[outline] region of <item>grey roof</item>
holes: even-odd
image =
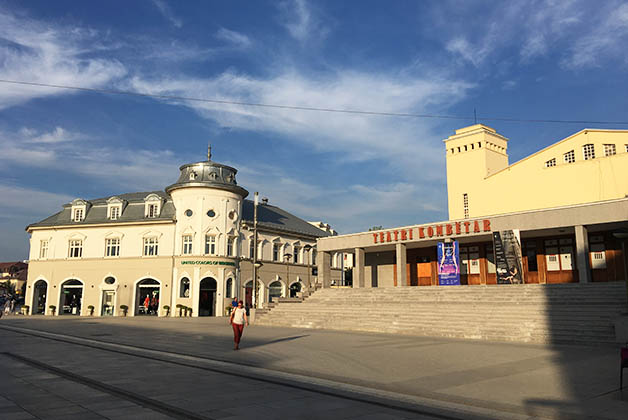
[[[86,200],[92,205],[87,210],[85,217],[82,221],[76,222],[71,220],[71,203],[64,204],[61,211],[45,219],[27,226],[27,229],[34,227],[41,227],[65,225],[75,225],[77,226],[95,224],[110,224],[114,225],[119,223],[143,221],[149,220],[154,221],[166,220],[175,221],[175,208],[169,196],[164,191],[153,191],[151,192],[140,192],[117,195],[117,197],[126,202],[121,215],[117,220],[110,220],[107,216],[107,200],[111,197],[99,198],[92,200]],[[147,219],[144,214],[144,198],[150,194],[155,194],[161,197],[165,201],[158,217]]]
[[[248,194],[248,191],[237,185],[236,176],[237,171],[235,168],[208,160],[207,161],[185,164],[180,167],[180,176],[175,184],[166,187],[165,191],[170,194],[174,189],[193,187],[209,187],[233,192],[245,198]]]
[[[258,227],[262,229],[265,227],[270,229],[306,235],[316,237],[324,237],[330,235],[326,232],[317,228],[306,221],[278,207],[266,204],[258,205]],[[250,200],[243,200],[242,220],[253,223],[254,213],[254,203]]]
[[[64,204],[63,210],[41,221],[31,224],[26,228],[75,225],[77,226],[95,224],[109,224],[114,225],[126,222],[149,221],[158,221],[162,220],[175,221],[175,208],[170,195],[163,191],[142,192],[128,193],[115,196],[126,202],[121,215],[117,220],[110,220],[107,216],[107,200],[112,197],[99,198],[87,201],[92,205],[87,210],[85,219],[79,222],[71,221],[71,203]],[[327,232],[317,228],[306,221],[278,207],[262,203],[258,208],[258,225],[261,230],[265,228],[278,231],[314,237],[330,236]],[[155,218],[147,219],[144,215],[144,199],[150,194],[156,194],[164,200],[160,215]],[[243,200],[243,221],[253,223],[254,203],[250,200]]]

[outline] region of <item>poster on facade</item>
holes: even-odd
[[[438,271],[439,285],[460,285],[460,265],[458,243],[456,240],[451,242],[439,242],[437,245]]]
[[[519,230],[508,230],[504,231],[493,232],[495,259],[497,284],[524,284],[523,272],[522,255],[520,236]]]

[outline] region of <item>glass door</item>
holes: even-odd
[[[115,292],[113,291],[103,291],[102,311],[101,315],[104,316],[113,316],[114,308],[114,304]]]

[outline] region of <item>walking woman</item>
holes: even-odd
[[[238,300],[238,306],[232,310],[230,318],[230,323],[232,326],[234,334],[234,350],[239,350],[239,344],[242,336],[244,325],[249,326],[248,318],[246,314],[246,310],[243,306],[243,300]]]

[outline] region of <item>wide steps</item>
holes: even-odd
[[[601,344],[614,342],[614,318],[626,309],[626,289],[623,283],[604,284],[532,285],[376,288],[358,289],[322,289],[314,293],[304,302],[280,301],[268,312],[261,315],[256,322],[261,325],[393,333],[399,334],[521,342]]]

